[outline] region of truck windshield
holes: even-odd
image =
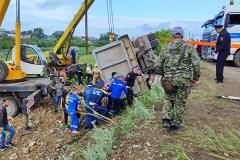
[[[216,15],[214,19],[215,19],[215,25],[223,25],[223,22],[224,12],[222,11],[220,12]]]
[[[223,20],[223,16],[219,17],[218,16],[215,22],[216,25],[222,25]]]

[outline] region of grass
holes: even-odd
[[[85,64],[85,63],[94,65],[96,62],[92,54],[87,54],[89,55],[82,55],[78,57],[78,63],[81,64]]]
[[[121,124],[120,127],[122,131],[126,136],[130,138],[132,136],[132,132],[134,128],[135,125],[139,123],[140,124],[145,125],[149,123],[154,117],[155,112],[154,109],[155,104],[160,101],[163,97],[164,96],[164,92],[161,86],[157,85],[159,86],[156,86],[152,87],[152,89],[145,92],[136,98],[134,103],[133,106],[129,107],[128,108],[126,112],[123,116],[121,120]]]
[[[174,144],[168,143],[170,144],[166,144],[162,145],[162,149],[163,148],[165,153],[172,156],[174,160],[190,160],[190,159],[186,153],[182,144]]]
[[[209,128],[204,132],[199,130],[195,128],[193,128],[189,131],[188,131],[187,135],[193,139],[194,139],[195,146],[196,145],[206,151],[209,151],[214,152],[221,155],[227,154],[240,157],[240,134],[237,130],[233,129],[229,130],[226,129],[221,132],[217,132],[214,130],[210,128]]]
[[[113,128],[109,129],[95,128],[93,132],[92,138],[94,142],[93,144],[88,144],[87,148],[83,152],[83,156],[85,160],[107,160],[109,154],[112,150],[112,148],[114,141],[114,130]]]

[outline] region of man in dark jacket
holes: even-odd
[[[140,68],[139,70],[138,66],[134,66],[136,67],[133,67],[132,71],[128,73],[125,79],[127,88],[128,90],[127,97],[127,101],[129,106],[132,105],[133,101],[133,97],[134,95],[132,87],[134,86],[136,78],[141,75]]]
[[[15,145],[12,142],[13,137],[15,133],[15,129],[11,127],[8,123],[7,112],[7,107],[9,107],[10,103],[8,99],[6,98],[4,98],[2,102],[2,106],[0,108],[0,128],[2,128],[2,132],[0,144],[0,149],[5,149],[7,147],[12,147]],[[5,145],[6,132],[9,132],[8,141],[7,139],[7,144]]]
[[[217,58],[216,67],[216,83],[223,83],[223,77],[224,65],[226,60],[230,53],[230,49],[231,39],[230,34],[226,31],[228,30],[224,29],[222,25],[215,25],[215,29],[216,31],[219,35],[217,40],[216,49],[216,53],[218,54]]]

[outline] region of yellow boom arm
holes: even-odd
[[[10,0],[0,0],[0,27],[1,27],[4,17],[7,11],[8,7],[10,3]]]
[[[66,58],[67,53],[68,54],[70,46],[70,41],[74,32],[75,29],[87,11],[91,6],[95,0],[86,0],[86,2],[84,2],[71,22],[61,37],[58,41],[54,48],[53,49],[54,53],[59,54],[57,55],[62,54],[64,58],[65,56]]]

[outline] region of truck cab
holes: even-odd
[[[21,47],[21,53],[20,57],[21,59],[20,64],[21,70],[25,72],[28,76],[32,76],[35,75],[39,77],[39,76],[43,75],[45,69],[46,59],[43,53],[40,48],[34,45],[30,45],[22,44]],[[15,52],[15,47],[14,47],[8,52],[11,53],[12,57],[8,57],[11,59],[7,59],[7,63],[16,63],[14,62]]]
[[[237,6],[232,5],[227,8],[225,8],[215,16],[215,24],[219,24],[224,26],[230,34],[231,36],[231,42],[235,44],[240,44],[240,7],[239,5]],[[235,65],[235,66],[240,67],[240,49],[238,48],[231,48],[231,52],[227,59],[227,61],[233,61]],[[214,41],[214,43],[217,39],[217,34],[216,32],[212,34],[212,41]],[[215,61],[217,59],[217,55],[215,55],[214,57]],[[212,50],[212,51],[213,52],[215,50]],[[216,48],[212,48],[214,49]]]

